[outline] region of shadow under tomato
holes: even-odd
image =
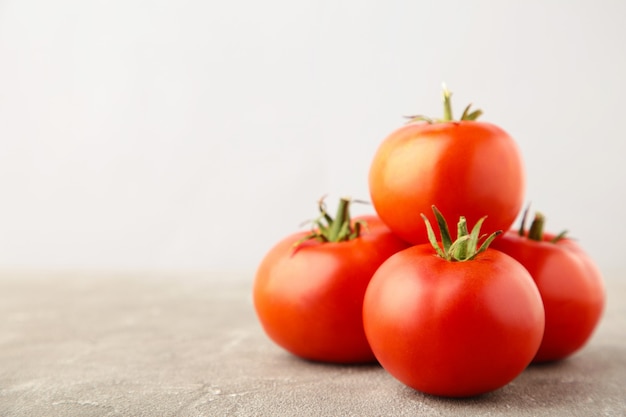
[[[622,377],[620,371],[624,369],[625,358],[623,349],[618,352],[609,347],[604,347],[560,361],[532,364],[512,382],[497,390],[477,396],[465,398],[450,398],[434,396],[419,392],[400,384],[398,389],[401,396],[410,400],[422,402],[438,409],[449,409],[451,413],[457,413],[459,408],[480,412],[492,412],[497,411],[511,413],[532,409],[558,410],[564,407],[599,407],[605,398],[621,398]],[[615,363],[615,357],[621,358],[621,363]]]
[[[377,361],[350,363],[345,363],[327,362],[307,359],[296,356],[287,352],[282,352],[283,360],[287,362],[286,366],[304,366],[322,369],[334,370],[335,369],[339,370],[352,369],[375,369],[382,370],[382,368]]]

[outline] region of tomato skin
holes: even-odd
[[[364,327],[372,349],[381,365],[398,380],[415,389],[433,395],[453,397],[464,397],[482,394],[500,388],[512,380],[524,370],[533,358],[541,341],[544,328],[544,312],[540,296],[528,272],[514,259],[493,249],[488,249],[473,260],[464,262],[449,262],[435,255],[432,247],[428,243],[406,249],[390,257],[377,271],[371,281],[364,299]]]
[[[535,281],[543,300],[546,318],[546,327],[542,343],[533,362],[544,362],[564,359],[582,348],[590,338],[598,324],[603,312],[606,300],[604,283],[601,273],[593,261],[575,241],[566,238],[551,244],[552,235],[545,233],[543,241],[537,241],[519,235],[517,231],[510,230],[494,241],[491,246],[506,253],[525,266]]]
[[[425,213],[433,223],[431,206],[435,205],[449,218],[467,217],[468,224],[474,224],[479,218],[488,215],[482,230],[488,235],[497,230],[508,230],[516,218],[523,204],[525,188],[525,176],[522,160],[517,145],[507,133],[493,124],[473,121],[438,123],[412,123],[404,126],[391,133],[381,144],[374,157],[369,174],[369,186],[372,203],[381,219],[400,237],[414,244],[427,243],[426,227],[418,214]]]
[[[310,360],[337,363],[365,363],[376,361],[364,333],[362,319],[362,307],[365,290],[373,274],[380,264],[394,253],[407,247],[407,243],[398,238],[376,216],[363,216],[354,220],[365,219],[369,228],[358,239],[334,243],[321,243],[314,241],[306,241],[295,252],[292,246],[309,232],[296,233],[284,239],[271,249],[262,261],[257,271],[253,288],[253,300],[257,315],[266,333],[275,343],[297,356]]]

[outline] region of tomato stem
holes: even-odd
[[[464,259],[467,257],[470,250],[469,245],[469,235],[467,227],[467,223],[465,217],[461,216],[457,225],[457,240],[455,243],[454,257],[460,259]],[[467,239],[463,238],[467,236]]]
[[[536,212],[528,232],[528,238],[534,240],[539,241],[543,241],[543,233],[545,222],[545,218],[543,214],[539,212]]]
[[[310,233],[305,236],[294,244],[294,249],[309,240],[316,240],[320,242],[341,242],[355,239],[361,236],[363,229],[368,226],[365,221],[359,220],[352,222],[349,209],[352,201],[363,202],[359,200],[352,200],[346,197],[340,198],[335,218],[331,217],[326,210],[325,197],[322,197],[318,202],[318,209],[320,213],[318,217],[311,221],[313,227]]]
[[[527,206],[523,212],[521,220],[521,224],[519,229],[518,232],[519,236],[524,236],[526,232],[525,229],[526,225],[526,221],[528,214],[530,206],[531,205]]]
[[[451,101],[452,92],[448,90],[444,82],[442,85],[443,91],[442,95],[444,111],[443,112],[443,118],[439,119],[434,119],[423,115],[407,116],[407,123],[421,122],[425,122],[430,124],[437,123],[453,122],[454,120]],[[459,121],[474,121],[482,115],[482,110],[479,109],[471,111],[471,103],[466,106]]]
[[[451,97],[452,93],[449,91],[444,83],[443,85],[442,83],[443,92],[443,96],[444,114],[443,121],[450,121],[454,120],[453,117],[451,102]]]
[[[549,241],[552,243],[555,243],[559,241],[560,240],[564,239],[568,231],[567,230],[563,230],[553,238]]]
[[[447,223],[444,217],[433,204],[432,209],[439,227],[441,238],[441,247],[437,240],[435,233],[427,217],[422,212],[421,216],[425,223],[427,230],[428,238],[437,255],[448,261],[468,261],[473,259],[479,254],[485,251],[491,243],[503,231],[499,230],[486,237],[479,248],[480,240],[486,236],[480,234],[480,229],[486,217],[486,216],[478,220],[472,229],[471,234],[468,230],[465,217],[461,216],[457,225],[457,239],[454,241],[451,240]]]
[[[346,218],[349,222],[350,217],[349,210],[349,200],[344,198],[340,199],[335,219],[329,222],[328,241],[334,242],[338,240],[339,236],[340,236],[346,233],[346,228],[349,227],[349,223],[346,223]],[[328,219],[329,216],[325,215],[325,219]]]
[[[524,211],[521,220],[521,224],[518,233],[521,236],[525,236],[529,239],[537,241],[543,241],[544,239],[545,216],[539,212],[535,212],[535,215],[527,233],[526,231],[525,226],[529,209],[529,205]],[[552,243],[555,243],[565,238],[568,230],[563,230],[553,238],[549,241]]]

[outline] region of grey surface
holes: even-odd
[[[266,338],[256,320],[250,297],[251,276],[220,276],[208,274],[186,274],[2,273],[0,277],[0,416],[361,416],[560,416],[626,416],[626,285],[618,274],[607,277],[608,307],[600,327],[586,348],[568,360],[557,364],[531,367],[506,387],[481,397],[465,400],[442,399],[421,394],[402,385],[377,366],[337,366],[312,363],[295,358],[275,346]]]

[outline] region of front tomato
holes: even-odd
[[[367,286],[373,274],[383,261],[396,252],[407,247],[406,243],[397,237],[375,216],[364,216],[351,221],[347,219],[353,230],[355,224],[367,223],[359,237],[336,242],[323,242],[307,239],[308,232],[297,233],[286,238],[273,247],[261,262],[256,274],[253,290],[253,300],[257,315],[266,333],[275,343],[297,356],[310,360],[339,363],[363,363],[375,360],[364,333],[362,318],[363,297]]]
[[[507,255],[483,245],[480,250],[476,250],[477,231],[470,250],[471,256],[448,256],[446,247],[455,252],[463,243],[444,243],[444,257],[437,255],[430,244],[417,245],[395,254],[382,264],[373,277],[365,294],[363,315],[365,331],[371,347],[380,364],[393,376],[410,387],[429,394],[452,397],[463,397],[481,394],[500,388],[518,376],[532,360],[540,344],[544,328],[544,312],[539,293],[529,274],[522,265]]]
[[[472,224],[485,215],[489,215],[483,229],[488,233],[509,228],[517,217],[523,203],[525,188],[525,176],[520,152],[514,140],[503,130],[496,125],[475,121],[480,111],[468,114],[467,109],[460,121],[452,120],[449,92],[444,91],[444,102],[448,110],[443,120],[437,121],[419,119],[392,132],[380,145],[373,159],[369,174],[369,186],[372,203],[381,219],[399,236],[414,244],[426,243],[426,228],[417,213],[428,213],[432,204],[452,218],[458,218],[462,215]]]

